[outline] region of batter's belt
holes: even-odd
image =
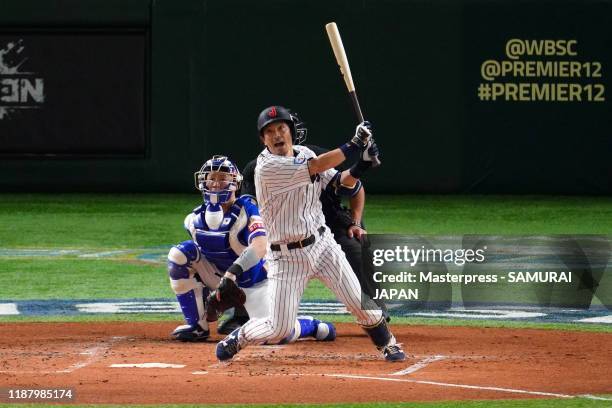
[[[293,242],[286,244],[287,249],[289,250],[306,247],[315,243],[316,239],[315,234],[314,234],[300,241]],[[270,247],[272,251],[280,251],[285,244],[271,244]],[[323,235],[326,226],[322,226],[317,229],[319,236]]]

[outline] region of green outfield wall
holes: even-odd
[[[336,21],[341,31],[364,113],[374,124],[384,166],[367,176],[368,192],[401,193],[523,193],[603,195],[612,193],[612,112],[609,70],[612,66],[612,1],[300,0],[225,1],[187,0],[5,0],[0,5],[0,188],[4,191],[154,191],[183,192],[193,190],[192,174],[208,156],[224,153],[243,166],[261,150],[254,123],[260,110],[271,104],[286,105],[299,113],[309,126],[308,142],[334,148],[351,136],[357,122],[323,28],[328,21]]]

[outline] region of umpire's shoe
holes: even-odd
[[[392,362],[397,362],[404,361],[406,358],[405,354],[399,344],[391,344],[386,346],[378,349],[383,353],[385,360]]]
[[[176,339],[180,341],[187,342],[198,342],[207,340],[210,335],[209,330],[205,330],[198,324],[195,326],[187,325],[183,325],[179,326],[172,332],[172,336]]]
[[[221,361],[231,360],[236,353],[243,347],[240,341],[240,328],[238,328],[217,344],[216,349],[216,357]]]

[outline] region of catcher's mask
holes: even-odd
[[[204,202],[207,204],[222,204],[228,202],[231,198],[233,193],[239,189],[242,180],[242,176],[235,164],[228,160],[227,156],[216,155],[204,163],[200,170],[194,173],[195,185],[197,189],[203,193]]]
[[[270,124],[279,121],[283,121],[287,123],[291,131],[293,144],[302,144],[306,139],[307,133],[307,129],[304,122],[300,120],[297,113],[294,113],[287,109],[281,106],[270,106],[262,111],[259,115],[257,122],[257,126],[260,137],[264,128]]]

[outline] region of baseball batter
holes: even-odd
[[[236,198],[234,193],[239,187],[242,177],[236,166],[224,156],[214,156],[194,175],[196,186],[203,194],[204,202],[185,218],[184,226],[191,238],[172,248],[168,256],[168,270],[171,286],[175,293],[187,323],[176,328],[172,334],[177,339],[183,341],[205,341],[210,334],[206,317],[205,300],[209,289],[214,289],[234,283],[246,293],[245,307],[252,318],[264,318],[268,315],[270,306],[267,272],[262,259],[267,247],[266,231],[253,198],[246,195]],[[292,330],[278,342],[291,342],[303,337],[312,337],[322,341],[335,340],[335,329],[332,324],[307,317],[301,317],[292,321]],[[238,279],[230,271],[236,268],[243,271]]]
[[[308,148],[292,144],[296,137],[295,124],[289,111],[281,106],[272,106],[262,111],[258,119],[258,128],[261,141],[266,147],[258,157],[255,172],[255,184],[262,217],[268,228],[269,249],[267,253],[269,285],[269,295],[271,299],[270,315],[262,319],[252,319],[217,344],[216,354],[219,360],[228,360],[247,345],[279,340],[291,334],[301,297],[309,280],[316,277],[329,287],[353,315],[388,361],[404,361],[405,354],[390,331],[380,310],[361,310],[361,288],[344,254],[326,226],[319,198],[322,189],[334,188],[349,195],[360,186],[358,178],[362,169],[354,167],[341,173],[332,168],[342,163],[352,152],[361,151],[362,159],[371,161],[372,133],[365,122],[357,126],[356,133],[350,142],[318,157]]]

